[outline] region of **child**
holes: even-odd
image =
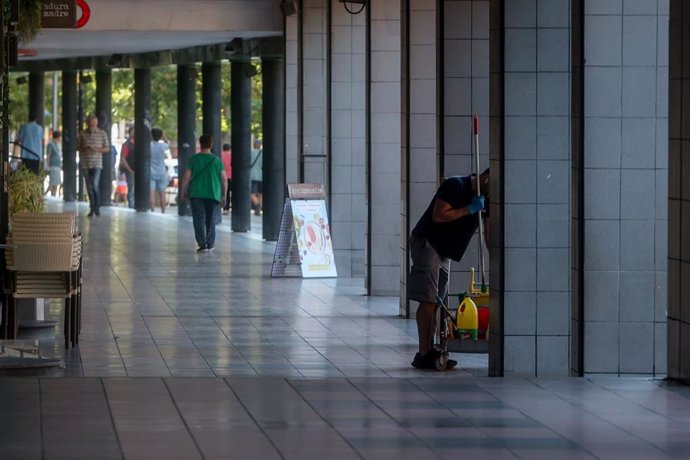
[[[117,182],[115,193],[115,199],[114,201],[117,206],[120,201],[127,204],[127,200],[128,192],[126,176],[125,176],[124,172],[121,172],[118,177]]]

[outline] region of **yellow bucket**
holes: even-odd
[[[474,268],[470,268],[470,276],[469,297],[473,300],[477,307],[478,313],[478,338],[481,340],[488,339],[489,323],[489,290],[487,284],[483,293],[481,283],[475,283],[475,272]]]
[[[457,325],[457,331],[460,339],[471,339],[476,340],[478,335],[478,312],[477,307],[474,302],[469,296],[465,296],[460,303],[458,308],[456,317]]]

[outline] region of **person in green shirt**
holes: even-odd
[[[213,250],[215,246],[215,225],[225,201],[227,182],[224,166],[220,158],[213,154],[211,150],[213,143],[212,135],[204,134],[199,138],[200,152],[192,156],[188,163],[182,181],[181,201],[189,196],[192,213],[195,236],[198,247],[197,252],[208,252]]]

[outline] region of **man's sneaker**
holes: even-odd
[[[414,367],[418,369],[423,369],[422,356],[419,352],[417,352],[411,364]]]
[[[208,246],[206,249],[207,252],[210,252],[214,250],[215,248],[215,246]]]
[[[206,252],[209,250],[204,246],[205,247],[199,247],[196,251],[197,253]]]
[[[412,366],[418,369],[424,369],[428,370],[432,369],[436,369],[436,360],[435,351],[431,350],[423,355],[416,353],[415,357],[412,363],[411,362]]]
[[[93,217],[94,215],[94,211],[92,210],[88,213],[87,217]]]
[[[437,360],[441,357],[441,352],[437,350],[431,350],[423,355],[417,353],[412,363],[412,366],[418,369],[437,370],[436,366]],[[452,369],[458,365],[457,361],[450,359],[448,359],[444,370],[448,370]]]

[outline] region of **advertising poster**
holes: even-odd
[[[292,200],[291,204],[295,234],[297,242],[297,247],[301,264],[303,278],[330,277],[337,277],[332,243],[329,224],[324,200]]]

